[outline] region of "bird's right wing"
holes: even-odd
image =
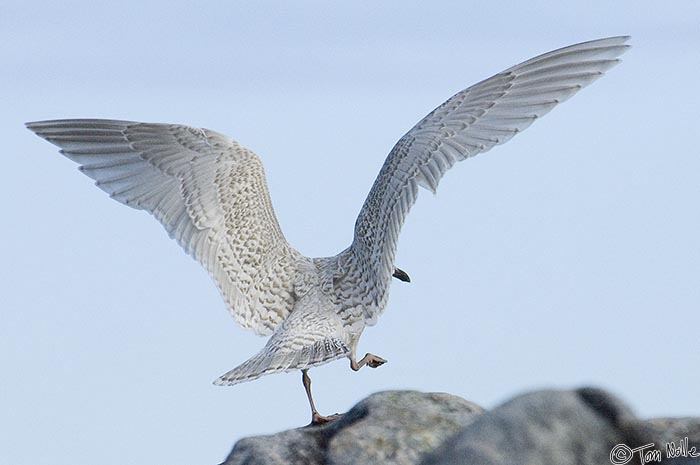
[[[454,164],[504,143],[562,102],[598,78],[620,61],[616,58],[629,48],[625,43],[629,38],[623,36],[585,42],[553,51],[531,59],[497,74],[454,95],[419,122],[397,142],[387,158],[356,220],[354,241],[350,249],[354,270],[347,271],[362,275],[362,282],[374,283],[366,289],[362,301],[368,324],[372,323],[385,304],[388,288],[394,268],[394,259],[398,237],[406,216],[417,198],[419,186],[435,192],[442,177]]]
[[[239,324],[260,334],[271,334],[290,313],[295,301],[293,287],[299,255],[285,240],[273,210],[261,161],[254,153],[215,131],[179,125],[141,123],[125,121],[78,119],[27,123],[27,127],[39,136],[61,148],[61,153],[80,164],[80,170],[96,181],[96,185],[117,201],[137,209],[146,210],[162,223],[169,235],[206,268],[217,284],[230,311]]]

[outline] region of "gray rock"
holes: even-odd
[[[482,408],[457,396],[441,393],[424,393],[409,391],[390,391],[372,395],[355,406],[350,412],[334,425],[338,432],[329,440],[327,452],[328,463],[334,465],[367,464],[384,464],[409,465],[418,463],[423,455],[439,446],[444,440],[470,423],[483,412]]]
[[[474,404],[452,395],[409,391],[391,391],[374,394],[359,403],[339,419],[324,426],[298,428],[273,435],[246,438],[239,441],[223,465],[369,465],[376,464],[399,465],[514,465],[611,465],[611,451],[616,447],[630,450],[653,442],[660,454],[661,465],[700,465],[700,457],[692,457],[692,450],[684,457],[667,458],[665,445],[672,441],[677,445],[687,437],[689,446],[700,453],[700,418],[686,418],[641,420],[635,417],[627,406],[613,395],[599,389],[585,388],[571,391],[539,391],[519,396],[487,412]],[[621,450],[624,461],[616,461],[618,465],[637,465],[641,463],[636,454],[625,456],[626,450]]]
[[[411,391],[389,391],[373,394],[359,403],[339,419],[326,425],[300,428],[268,436],[262,436],[242,439],[235,446],[223,465],[284,465],[359,464],[411,465],[418,463],[423,455],[439,446],[442,441],[461,429],[483,412],[482,408],[456,396],[440,393],[423,393]]]
[[[700,465],[700,456],[693,458],[693,452],[700,455],[700,418],[658,418],[649,420],[635,420],[628,422],[625,426],[628,437],[626,444],[631,449],[653,443],[653,449],[660,450],[663,465]],[[687,456],[667,457],[666,444],[678,445],[687,438],[689,448]],[[636,460],[629,463],[640,463]],[[690,448],[696,447],[695,452]]]
[[[326,463],[325,454],[324,427],[315,428],[307,427],[290,430],[267,436],[261,436],[245,438],[238,441],[226,460],[222,465],[264,465],[287,464],[322,465]]]
[[[688,437],[690,442],[698,444],[700,450],[700,418],[658,418],[649,420],[636,420],[627,425],[635,430],[634,434],[638,435],[639,441],[650,441],[658,443],[664,443],[674,441]]]
[[[631,411],[621,401],[602,391],[588,388],[575,391],[541,391],[522,395],[482,415],[423,461],[423,465],[454,465],[458,464],[501,465],[599,465],[609,463],[609,454],[614,445],[625,442],[626,437],[620,426],[634,418]]]

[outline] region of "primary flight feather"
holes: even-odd
[[[61,153],[80,164],[80,170],[117,201],[156,216],[171,237],[207,269],[217,285],[231,314],[241,326],[271,337],[259,353],[219,378],[217,384],[235,384],[280,371],[301,370],[315,423],[328,420],[318,414],[311,398],[309,368],[347,356],[354,371],[365,365],[377,367],[386,361],[372,353],[356,361],[356,346],[364,327],[373,325],[385,307],[392,276],[407,281],[409,276],[393,264],[399,232],[421,186],[434,193],[444,173],[458,162],[502,144],[618,63],[618,56],[627,51],[627,36],[590,41],[559,49],[521,63],[457,93],[416,124],[393,146],[356,220],[353,244],[333,257],[307,258],[288,245],[273,210],[261,160],[251,151],[218,132],[181,125],[93,119],[58,120],[27,123],[28,129],[61,148]]]

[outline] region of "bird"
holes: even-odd
[[[274,373],[300,370],[311,413],[311,424],[324,424],[336,417],[320,415],[312,399],[309,369],[346,357],[355,372],[365,366],[377,368],[387,360],[370,352],[358,360],[357,345],[364,328],[374,325],[387,305],[392,278],[410,283],[409,274],[394,265],[399,233],[421,187],[435,193],[442,176],[457,163],[506,142],[620,62],[619,56],[627,51],[629,36],[617,36],[584,42],[545,53],[500,72],[451,96],[401,137],[389,153],[355,221],[353,243],[333,257],[308,258],[287,243],[274,212],[261,159],[255,153],[219,132],[177,124],[159,124],[103,119],[71,119],[30,122],[25,126],[37,135],[60,148],[59,152],[80,165],[78,169],[118,202],[152,214],[179,245],[209,272],[237,324],[269,338],[261,351],[213,382],[218,385],[233,385]]]

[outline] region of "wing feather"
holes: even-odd
[[[370,192],[356,221],[354,241],[349,250],[349,272],[361,276],[363,281],[378,284],[366,288],[366,294],[359,299],[364,307],[367,324],[373,324],[386,303],[388,288],[394,268],[394,259],[399,232],[407,214],[417,197],[416,185],[435,192],[443,175],[457,162],[486,151],[509,140],[555,107],[598,78],[619,62],[618,57],[630,47],[624,43],[630,38],[622,36],[591,41],[559,49],[536,57],[508,69],[457,93],[425,117],[398,141],[388,156]]]
[[[297,260],[303,259],[285,240],[273,211],[261,161],[254,153],[228,138],[213,131],[178,125],[154,124],[109,120],[59,120],[29,123],[27,127],[41,137],[61,148],[61,153],[79,164],[82,172],[96,181],[96,185],[117,201],[137,209],[146,210],[162,223],[169,235],[208,270],[217,284],[231,313],[242,326],[261,334],[271,334],[291,312],[294,302],[293,283]]]

